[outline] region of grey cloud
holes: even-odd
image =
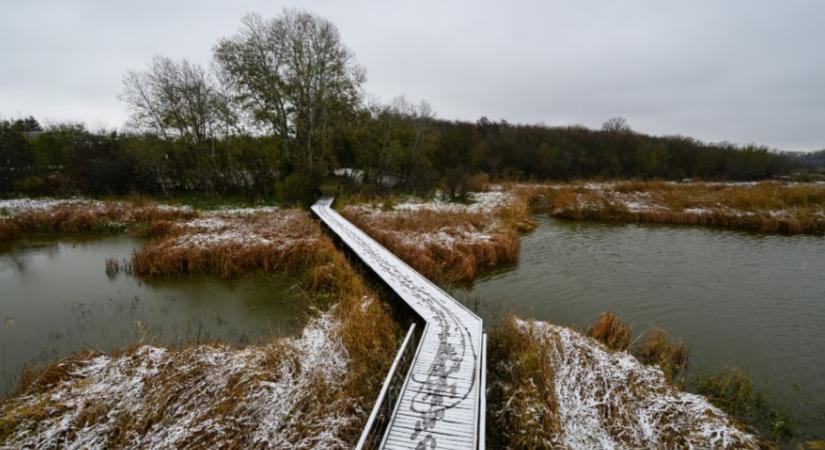
[[[753,142],[785,149],[811,150],[825,148],[825,3],[816,0],[766,1],[744,0],[682,2],[643,0],[629,2],[599,1],[485,2],[481,1],[355,2],[316,1],[290,4],[259,0],[227,1],[44,1],[5,0],[0,8],[0,115],[30,114],[49,119],[75,119],[116,128],[125,120],[125,110],[117,99],[124,71],[145,67],[156,53],[207,64],[215,41],[236,31],[241,17],[250,10],[272,17],[284,7],[301,7],[324,16],[338,25],[345,41],[368,72],[367,91],[385,100],[403,94],[412,99],[427,99],[442,118],[475,120],[483,115],[493,119],[554,125],[579,124],[595,127],[610,116],[623,115],[635,129],[654,134],[685,134],[709,141]]]

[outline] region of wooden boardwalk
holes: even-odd
[[[359,258],[423,319],[425,326],[418,347],[382,441],[381,447],[387,449],[475,449],[484,447],[484,394],[480,389],[484,369],[482,320],[331,208],[333,198],[325,198],[318,201],[311,209]]]

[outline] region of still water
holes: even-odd
[[[632,326],[635,336],[655,325],[687,343],[690,354],[689,362],[692,373],[737,365],[752,374],[755,384],[792,416],[801,434],[825,436],[825,238],[813,236],[779,236],[687,227],[615,225],[560,221],[540,215],[538,229],[522,237],[519,264],[488,275],[468,289],[450,289],[455,296],[482,315],[488,329],[510,314],[584,328],[604,311],[612,311]]]
[[[294,279],[287,276],[257,275],[228,280],[205,276],[187,276],[159,279],[141,279],[121,273],[110,277],[105,270],[105,260],[110,257],[125,258],[142,245],[142,241],[123,236],[118,237],[19,241],[0,245],[0,397],[12,391],[17,385],[21,369],[27,364],[47,363],[84,349],[108,351],[140,342],[174,346],[217,339],[239,345],[257,342],[272,336],[292,334],[301,329],[307,317],[308,301]]]

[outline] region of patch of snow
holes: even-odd
[[[47,198],[40,199],[22,198],[17,199],[12,199],[0,200],[0,216],[4,216],[8,217],[28,211],[44,211],[53,209],[62,206],[85,206],[99,208],[103,206],[103,202],[80,198],[59,199]]]
[[[399,211],[412,211],[425,210],[441,212],[456,212],[485,213],[490,212],[511,202],[513,198],[511,193],[503,191],[492,190],[485,192],[473,192],[468,194],[470,204],[446,201],[441,193],[436,193],[433,200],[426,201],[418,198],[409,198],[403,202],[394,205],[392,210]]]
[[[245,216],[255,214],[269,214],[280,210],[280,208],[276,206],[263,206],[259,207],[231,208],[219,209],[208,211],[204,214],[211,216]]]
[[[537,339],[547,339],[550,344],[549,362],[554,371],[554,387],[561,427],[560,445],[573,449],[598,448],[663,448],[678,440],[685,448],[757,448],[757,441],[753,436],[737,428],[727,415],[700,396],[680,391],[668,384],[659,368],[644,366],[627,352],[611,352],[595,341],[569,329],[542,322],[517,321],[520,327]]]
[[[109,447],[112,433],[123,433],[121,443],[127,448],[180,448],[203,447],[220,448],[241,442],[253,448],[345,448],[349,444],[341,439],[357,419],[349,398],[342,394],[347,372],[348,358],[331,311],[309,322],[300,337],[284,339],[268,346],[257,346],[239,350],[224,346],[200,346],[174,351],[145,345],[123,356],[98,356],[79,363],[69,378],[44,393],[10,400],[7,407],[24,409],[49,401],[55,406],[46,417],[22,419],[6,438],[3,448],[35,448],[100,449]],[[309,410],[306,405],[318,400],[319,387],[332,390],[329,401]],[[229,410],[213,410],[224,402]],[[169,392],[162,397],[155,396],[160,392]]]

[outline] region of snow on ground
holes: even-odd
[[[418,212],[438,214],[488,214],[508,204],[513,198],[512,194],[502,191],[469,193],[470,203],[448,202],[439,193],[431,200],[410,197],[399,203],[393,204],[391,208],[382,208],[376,205],[362,204],[345,206],[344,211],[345,215],[357,218],[360,225],[376,231],[380,229],[383,234],[393,234],[392,240],[402,245],[413,246],[437,246],[447,249],[459,244],[469,245],[489,241],[497,234],[501,232],[499,220],[492,216],[481,222],[475,223],[468,221],[453,221],[446,223],[431,221],[424,223],[419,227],[396,229],[386,225],[391,222],[403,222],[409,219],[411,223]]]
[[[351,399],[342,393],[348,362],[346,350],[336,332],[338,325],[330,312],[310,321],[301,336],[240,350],[224,346],[206,345],[177,350],[143,346],[120,356],[99,356],[73,362],[73,367],[63,380],[44,391],[8,400],[0,410],[0,417],[18,417],[19,421],[12,427],[0,448],[46,448],[91,449],[116,447],[131,448],[224,448],[232,445],[248,448],[345,448],[348,444],[341,441],[342,432],[356,421]],[[45,410],[44,414],[26,413],[34,410]]]
[[[10,217],[28,211],[44,211],[53,209],[60,206],[72,206],[102,208],[104,203],[99,201],[79,198],[61,199],[56,199],[46,198],[42,199],[21,198],[17,199],[8,199],[0,200],[0,217]]]
[[[518,326],[536,339],[549,339],[551,351],[547,356],[555,374],[554,385],[559,418],[562,429],[557,443],[571,449],[608,448],[667,448],[677,444],[681,448],[758,448],[756,438],[735,427],[731,419],[701,396],[679,391],[667,383],[663,374],[658,368],[645,366],[627,352],[611,352],[595,341],[569,329],[544,322],[517,321]]]
[[[792,209],[752,210],[740,209],[724,203],[712,203],[699,196],[695,198],[688,194],[681,200],[698,205],[684,208],[667,206],[661,192],[640,190],[626,191],[616,190],[617,182],[591,183],[551,186],[556,189],[573,188],[573,201],[568,200],[564,206],[555,209],[552,213],[559,213],[573,209],[586,210],[590,209],[599,210],[607,206],[623,208],[632,213],[681,212],[689,215],[700,216],[720,215],[727,217],[752,217],[765,215],[778,219],[789,219],[794,217],[797,213]],[[718,186],[748,188],[758,186],[760,182],[705,182],[696,184],[703,186]],[[825,209],[819,208],[809,208],[809,213],[814,216],[825,217]],[[672,186],[689,186],[693,183],[664,182]],[[787,183],[782,186],[793,186],[793,183]]]
[[[82,198],[68,198],[64,199],[44,198],[37,199],[27,198],[20,198],[16,199],[8,199],[0,200],[0,218],[6,218],[28,212],[47,212],[66,207],[91,210],[102,214],[106,212],[110,209],[124,209],[134,205],[125,201],[104,201]],[[186,206],[171,205],[159,203],[150,205],[161,212],[192,212],[193,208]]]
[[[307,239],[307,230],[304,225],[306,214],[298,210],[286,210],[275,207],[262,207],[211,211],[198,218],[192,219],[175,225],[175,247],[195,246],[205,248],[228,243],[235,243],[245,245],[266,245],[285,246]]]
[[[443,212],[457,212],[480,213],[490,212],[500,207],[504,206],[513,200],[512,194],[499,190],[494,190],[486,192],[473,192],[468,195],[470,202],[466,204],[465,203],[453,202],[447,201],[441,193],[437,193],[432,200],[427,200],[411,197],[400,203],[394,205],[392,209],[396,211],[410,211],[425,210]]]

